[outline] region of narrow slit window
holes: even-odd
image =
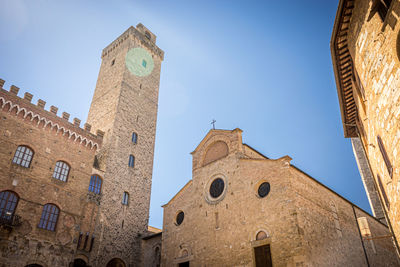
[[[89,192],[92,192],[96,194],[100,194],[101,193],[102,179],[97,175],[92,175],[90,181],[89,188]]]
[[[128,162],[129,167],[134,168],[135,162],[135,157],[132,155],[130,155],[129,158],[129,164]]]
[[[14,163],[23,167],[28,168],[29,168],[33,157],[33,152],[29,147],[25,146],[18,146],[13,159],[13,163]]]
[[[66,182],[67,180],[70,168],[68,164],[62,161],[57,161],[55,167],[53,174],[53,178]]]
[[[52,204],[47,204],[45,205],[44,205],[40,221],[38,227],[47,230],[51,231],[55,231],[55,229],[57,222],[59,213],[59,209],[56,205]]]
[[[128,205],[129,203],[129,194],[128,192],[124,192],[123,194],[122,203],[124,205]]]
[[[383,157],[385,164],[389,173],[389,175],[392,179],[393,173],[393,168],[391,162],[387,153],[384,145],[382,140],[380,136],[378,134],[377,139],[378,145],[381,153]]]
[[[137,144],[137,140],[138,136],[136,132],[133,132],[132,135],[132,143]]]

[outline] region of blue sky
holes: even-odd
[[[21,96],[26,90],[34,94],[34,103],[39,98],[46,100],[48,105],[59,106],[59,113],[66,111],[85,122],[96,82],[101,60],[101,50],[130,26],[142,23],[157,35],[157,45],[166,52],[162,67],[150,217],[150,225],[162,227],[162,206],[191,178],[191,153],[211,127],[211,119],[217,119],[216,127],[223,129],[242,128],[244,142],[273,159],[289,154],[293,159],[292,163],[321,182],[368,211],[370,210],[352,151],[350,140],[344,138],[330,54],[329,44],[338,0],[246,1],[126,1],[100,1],[0,0],[0,78],[6,79],[6,88],[13,84],[21,88]]]

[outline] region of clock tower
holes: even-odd
[[[87,122],[92,125],[92,132],[99,130],[104,132],[103,144],[96,157],[93,172],[101,176],[103,183],[98,215],[96,221],[94,246],[90,255],[90,261],[93,266],[110,266],[118,260],[118,264],[123,262],[127,266],[138,266],[140,257],[140,237],[147,231],[149,211],[156,127],[161,63],[163,59],[164,53],[156,44],[156,36],[140,23],[135,27],[131,27],[103,50],[101,67],[90,109]]]

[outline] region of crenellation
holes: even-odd
[[[155,35],[151,33],[148,29],[141,24],[140,23],[135,27],[138,27],[138,29],[132,26],[127,30],[108,46],[104,48],[102,54],[102,58],[106,56],[113,51],[127,39],[130,37],[140,41],[141,44],[146,47],[156,55],[160,57],[161,60],[165,59],[164,58],[164,51],[157,47],[155,43],[156,37]],[[145,36],[146,31],[147,32],[151,35],[150,39],[145,37]]]
[[[103,139],[105,132],[100,130],[98,130],[97,129],[96,134],[99,138]]]
[[[33,95],[28,92],[25,92],[24,97],[24,99],[28,101],[28,102],[32,102],[31,101],[33,97]]]
[[[20,89],[20,88],[14,85],[11,85],[10,89],[10,93],[17,95],[18,95],[18,93]]]
[[[62,115],[62,119],[64,119],[68,121],[70,116],[70,114],[66,112],[63,112]]]
[[[44,100],[40,99],[38,99],[37,104],[38,107],[44,109],[46,102]]]
[[[78,127],[80,127],[81,120],[77,118],[74,118],[73,120],[73,124]]]
[[[0,87],[2,90],[5,83],[5,80],[1,79],[0,80]]]
[[[84,130],[90,132],[91,130],[91,125],[89,123],[85,123],[84,126]]]
[[[50,112],[56,115],[57,115],[58,109],[58,107],[52,105],[50,108]]]

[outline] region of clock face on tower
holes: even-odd
[[[126,56],[125,60],[126,66],[130,73],[137,76],[142,77],[148,76],[152,71],[154,67],[154,63],[152,57],[145,49],[137,47],[138,48],[133,48],[129,50]]]

